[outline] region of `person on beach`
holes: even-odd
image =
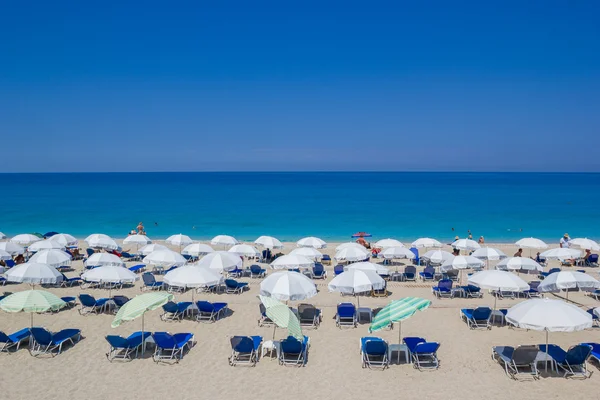
[[[139,222],[139,223],[136,229],[137,229],[137,233],[140,235],[145,235],[145,232],[143,222]]]
[[[480,244],[484,244],[485,242],[484,237],[482,236],[480,236],[478,240],[479,245]]]
[[[23,255],[22,254],[18,254],[14,259],[15,264],[21,264],[25,263],[25,259]]]
[[[515,253],[513,257],[522,257],[522,252],[523,252],[522,248],[519,248],[517,252]]]
[[[563,237],[560,240],[559,244],[560,248],[570,248],[570,238],[568,234],[569,233],[565,233]]]
[[[369,249],[371,248],[370,243],[367,242],[363,237],[359,237],[356,241],[357,243],[361,245],[367,249]]]
[[[473,237],[471,233],[469,232],[468,238],[469,240],[473,240]]]
[[[453,251],[452,255],[453,254],[455,256],[459,256],[460,254],[460,249],[456,248],[454,248]]]

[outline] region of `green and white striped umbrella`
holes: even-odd
[[[402,299],[390,302],[388,305],[379,311],[373,320],[369,328],[370,332],[378,331],[391,325],[395,322],[400,323],[399,336],[399,341],[401,336],[401,321],[409,318],[414,315],[417,311],[423,310],[429,307],[432,301],[426,299],[415,297],[407,297]]]
[[[6,312],[16,313],[17,312],[27,312],[31,313],[31,324],[33,327],[33,313],[38,313],[50,311],[57,311],[66,306],[67,304],[57,296],[49,292],[40,290],[27,290],[11,294],[0,301],[0,309]]]
[[[304,336],[303,335],[298,317],[292,312],[288,306],[273,298],[260,295],[259,298],[265,307],[267,316],[269,318],[273,321],[275,325],[281,328],[288,328],[288,336],[292,336],[299,340],[303,340]]]
[[[118,327],[122,322],[132,320],[142,316],[145,312],[154,310],[159,307],[174,299],[173,295],[167,292],[152,292],[139,295],[130,300],[121,307],[117,313],[111,325],[114,328]]]

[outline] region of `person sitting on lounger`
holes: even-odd
[[[371,247],[369,243],[362,237],[360,237],[355,241],[359,244],[368,249],[372,248]]]
[[[513,257],[522,257],[522,252],[523,252],[522,248],[519,248],[517,252],[515,253]]]
[[[479,245],[480,244],[484,244],[485,241],[483,236],[480,236],[478,240]]]
[[[452,254],[455,256],[459,256],[460,254],[460,249],[456,248],[454,248]]]
[[[25,259],[23,255],[22,254],[18,254],[14,259],[15,264],[21,264],[25,263]]]

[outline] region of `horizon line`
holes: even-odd
[[[286,173],[290,174],[297,173],[450,173],[460,173],[464,174],[468,173],[485,174],[497,173],[512,174],[534,173],[539,174],[600,174],[600,171],[542,171],[530,170],[516,171],[494,170],[418,170],[282,170],[278,171],[272,170],[180,170],[160,171],[155,171],[5,171],[0,171],[0,175],[33,174],[147,174],[162,173],[166,174],[181,173],[270,173],[281,174]]]

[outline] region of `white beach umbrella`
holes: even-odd
[[[124,262],[117,256],[113,254],[107,253],[93,253],[85,262],[86,266],[120,266],[120,267],[124,266]]]
[[[293,255],[300,255],[313,260],[318,261],[322,259],[323,258],[323,254],[316,249],[309,247],[301,247],[293,250],[288,254]]]
[[[411,250],[405,247],[388,247],[379,254],[385,259],[415,259],[415,254]]]
[[[199,267],[195,265],[188,265],[173,270],[164,275],[164,282],[171,286],[186,288],[191,288],[208,287],[220,284],[223,282],[223,276],[217,271],[213,269],[204,267]]]
[[[351,262],[362,261],[369,257],[369,253],[366,249],[362,249],[353,247],[347,247],[335,253],[334,258],[339,261],[347,261]]]
[[[442,247],[442,243],[435,239],[426,237],[424,238],[420,238],[411,243],[411,247],[418,248],[440,248]]]
[[[250,245],[246,244],[239,244],[232,246],[228,251],[228,252],[239,255],[239,256],[250,257],[259,257],[261,253],[254,247]]]
[[[339,292],[343,294],[347,294],[352,295],[373,290],[382,290],[385,286],[385,280],[373,271],[368,271],[357,269],[350,269],[334,277],[328,285],[329,292]],[[357,301],[359,304],[359,297],[357,297]]]
[[[165,246],[160,244],[153,243],[144,246],[138,250],[139,254],[146,256],[150,254],[155,251],[162,250],[169,250],[169,248]]]
[[[179,267],[184,265],[187,261],[182,255],[171,250],[157,250],[144,257],[143,262],[146,264],[165,267],[177,266]]]
[[[377,248],[384,249],[392,247],[404,247],[404,245],[399,241],[395,239],[388,238],[386,239],[382,239],[375,243],[374,247]]]
[[[19,245],[16,244],[9,241],[10,242],[0,242],[0,250],[4,251],[12,255],[23,254],[25,251],[25,249]]]
[[[544,249],[548,248],[548,246],[545,242],[541,240],[536,238],[531,237],[529,238],[524,238],[519,240],[514,244],[522,248],[539,249]]]
[[[276,269],[293,269],[310,268],[314,266],[314,261],[306,257],[299,255],[284,255],[276,259],[270,264],[271,268]]]
[[[561,260],[572,259],[578,259],[581,255],[581,251],[579,250],[567,248],[554,248],[541,253],[540,256],[549,259],[557,259]]]
[[[501,260],[507,257],[505,253],[498,249],[494,248],[487,247],[483,247],[474,251],[471,256],[481,259],[486,260]]]
[[[4,233],[0,232],[0,240],[7,239],[7,237]]]
[[[365,248],[364,246],[359,244],[355,242],[346,242],[339,245],[335,248],[336,252],[338,252],[346,248],[351,247],[358,248],[362,250],[366,249]]]
[[[49,250],[53,249],[60,250],[64,250],[65,246],[64,246],[56,241],[48,240],[43,240],[32,243],[28,248],[29,252],[37,252],[41,250]]]
[[[32,243],[42,240],[42,239],[35,235],[31,234],[19,234],[10,239],[10,242],[23,246],[27,246],[31,244]]]
[[[171,236],[166,239],[166,243],[167,243],[173,246],[177,246],[181,247],[186,246],[193,243],[193,241],[189,236],[181,234],[177,234]]]
[[[443,250],[430,250],[421,256],[421,258],[429,261],[430,263],[435,264],[440,264],[440,265],[447,259],[453,258],[453,254]]]
[[[551,274],[544,278],[544,280],[538,285],[538,291],[543,292],[554,292],[556,291],[577,288],[581,290],[592,290],[600,288],[600,281],[585,273],[574,271],[559,271]],[[568,290],[567,292],[567,299],[568,297]]]
[[[348,265],[344,267],[344,271],[352,270],[353,269],[357,269],[365,271],[372,271],[380,275],[389,275],[389,269],[379,264],[368,262],[359,262],[353,263]]]
[[[473,240],[469,239],[459,239],[452,243],[451,246],[456,249],[465,250],[476,250],[481,248],[481,247],[478,243]]]
[[[579,247],[582,249],[587,250],[600,251],[600,247],[597,242],[587,238],[577,238],[570,240],[571,244]]]
[[[257,245],[267,249],[279,249],[284,247],[280,240],[274,237],[270,236],[260,236],[260,237],[256,239],[254,243]]]
[[[242,266],[242,259],[238,255],[224,251],[216,251],[206,255],[199,260],[194,266],[201,267],[206,267],[214,270],[218,272],[229,271],[234,270]]]
[[[12,256],[7,252],[3,250],[0,250],[0,260],[11,260],[12,258]]]
[[[29,263],[20,264],[10,269],[4,274],[7,281],[10,282],[36,284],[55,284],[63,281],[63,275],[50,265],[40,263],[28,262]]]
[[[318,249],[326,248],[327,247],[327,243],[321,239],[316,237],[306,237],[301,239],[297,242],[297,246],[300,247],[312,247]]]
[[[116,250],[120,247],[118,245],[110,236],[102,234],[93,234],[88,236],[85,240],[89,247],[94,248],[100,248],[110,250]]]
[[[454,256],[445,260],[442,264],[440,268],[441,272],[446,272],[452,270],[460,270],[472,268],[481,268],[485,263],[481,260],[472,256]]]
[[[509,272],[497,270],[483,270],[485,271],[476,272],[468,278],[468,283],[476,286],[482,289],[501,291],[522,292],[530,289],[529,284],[515,274]]]
[[[187,246],[182,250],[181,254],[196,257],[214,252],[214,249],[210,246],[206,244],[200,243],[194,243]]]
[[[260,285],[260,295],[274,298],[281,301],[296,301],[309,299],[317,294],[317,290],[315,285],[311,279],[300,273],[292,271],[282,271],[271,274],[262,281]]]
[[[43,250],[39,251],[30,258],[30,262],[47,264],[48,265],[55,267],[67,266],[71,264],[72,257],[67,253],[61,250],[53,249]]]
[[[230,247],[240,243],[239,242],[236,238],[228,235],[218,235],[212,238],[211,241],[211,245],[215,246],[219,245],[224,246],[228,246]]]
[[[108,265],[104,265],[85,272],[81,276],[82,280],[89,282],[100,283],[127,284],[132,284],[140,278],[133,272],[128,269],[121,266]]]
[[[61,233],[54,235],[49,238],[48,239],[59,243],[65,247],[69,246],[73,246],[78,244],[78,239],[77,239],[73,236],[69,234],[64,233]]]
[[[538,263],[530,258],[524,257],[512,257],[501,260],[496,266],[496,270],[505,270],[530,271],[543,271],[543,267]]]
[[[137,246],[143,246],[149,244],[153,243],[152,242],[146,235],[134,234],[135,235],[130,235],[126,238],[123,240],[123,244],[134,244]]]

